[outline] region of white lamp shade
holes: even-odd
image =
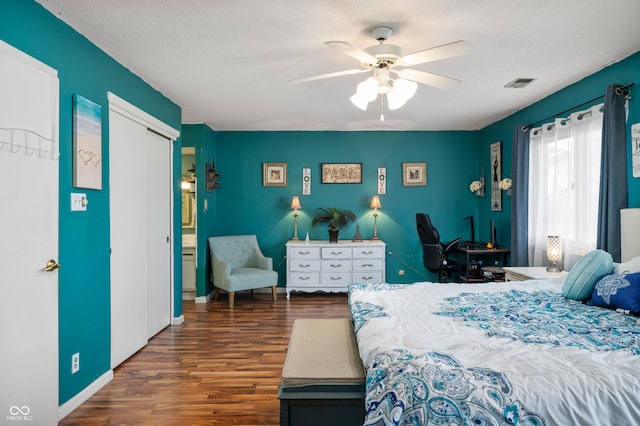
[[[370,204],[370,208],[376,208],[374,209],[380,208],[382,207],[379,196],[373,196]]]
[[[378,85],[375,79],[370,77],[364,81],[358,84],[356,92],[360,96],[368,102],[375,100],[378,95]]]
[[[357,93],[350,97],[350,100],[355,106],[364,111],[366,110],[368,105],[368,101],[361,96]]]
[[[290,208],[294,210],[301,209],[301,206],[300,201],[298,196],[293,196],[292,199]]]
[[[417,88],[417,83],[415,82],[403,79],[398,79],[394,81],[393,87],[387,94],[388,106],[390,110],[394,110],[398,109],[404,105],[407,101],[413,97],[416,92]]]

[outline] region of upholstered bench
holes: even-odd
[[[365,373],[359,354],[351,320],[346,319],[299,319],[294,321],[278,396],[280,400],[280,426],[351,426],[363,425],[365,413],[364,407]]]

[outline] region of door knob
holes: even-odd
[[[60,268],[61,265],[53,259],[50,259],[47,263],[44,269],[44,271],[49,272],[51,272],[59,268]]]

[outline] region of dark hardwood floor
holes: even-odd
[[[113,380],[60,422],[63,425],[279,425],[279,403],[277,393],[293,320],[300,318],[334,318],[350,316],[346,294],[316,294],[293,293],[288,302],[283,294],[278,294],[278,301],[274,303],[270,293],[256,293],[243,292],[236,294],[235,309],[229,310],[226,296],[206,304],[183,303],[185,321],[184,325],[167,327],[152,339],[149,344],[116,369]]]

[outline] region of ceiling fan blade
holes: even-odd
[[[404,56],[398,60],[398,65],[405,66],[411,66],[419,64],[438,60],[465,54],[473,51],[473,46],[464,41],[460,40],[455,42],[420,51]]]
[[[330,73],[322,74],[314,76],[292,80],[288,80],[289,83],[294,84],[324,79],[342,76],[347,75],[357,74],[371,71],[368,69],[351,69],[349,70],[341,71]]]
[[[438,88],[443,89],[451,89],[455,88],[461,84],[461,81],[453,78],[438,75],[412,69],[402,69],[396,73],[402,78]]]
[[[324,43],[327,45],[334,48],[356,59],[364,64],[375,65],[378,63],[378,59],[361,49],[354,47],[347,42],[343,41],[329,41]]]

